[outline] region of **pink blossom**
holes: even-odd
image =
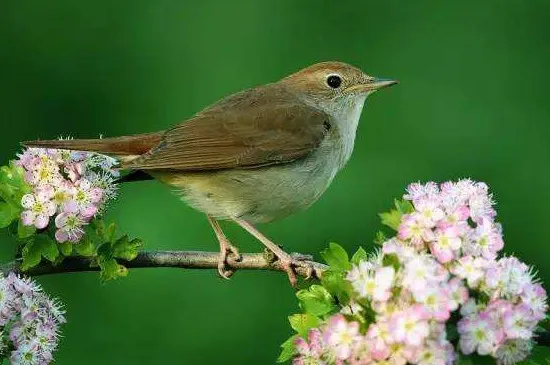
[[[464,247],[464,251],[466,255],[481,256],[487,259],[491,260],[496,258],[497,254],[503,247],[504,243],[502,237],[502,230],[500,225],[485,217],[483,217]]]
[[[45,228],[49,222],[49,218],[55,214],[56,210],[56,206],[50,199],[51,197],[49,189],[41,189],[36,192],[36,194],[27,194],[23,196],[21,203],[25,210],[21,214],[21,220],[24,225],[34,225],[36,228],[41,229]]]
[[[444,322],[450,318],[450,310],[449,292],[447,288],[436,286],[431,286],[416,294],[415,299],[420,303],[424,305],[424,310],[435,320],[439,322]]]
[[[447,360],[448,354],[447,347],[441,344],[434,341],[427,341],[426,345],[421,348],[418,355],[417,362],[414,364],[421,365],[447,365]]]
[[[389,345],[393,342],[391,335],[389,331],[389,326],[387,322],[383,320],[379,320],[377,323],[371,324],[367,332],[366,336],[370,350],[372,358],[377,361],[381,361],[387,359],[391,353]]]
[[[402,240],[409,240],[412,244],[416,246],[420,246],[424,244],[424,242],[431,241],[433,234],[431,230],[425,226],[420,218],[419,213],[413,213],[411,214],[407,214],[402,217],[401,223],[398,229],[398,238]]]
[[[489,262],[481,258],[475,258],[471,256],[464,256],[457,260],[450,270],[452,273],[462,279],[466,279],[467,283],[470,288],[477,288],[481,281],[484,276],[485,270]]]
[[[308,341],[307,341],[300,337],[296,339],[295,344],[295,348],[299,356],[293,360],[293,365],[309,365],[320,364],[318,365],[326,364],[321,358],[325,350],[322,336],[321,332],[317,329],[311,329],[308,334]]]
[[[421,292],[440,279],[445,279],[441,277],[442,267],[433,259],[426,255],[417,255],[404,264],[402,280],[402,286],[410,291],[415,295]]]
[[[450,262],[455,256],[457,251],[460,249],[462,241],[459,235],[458,228],[454,226],[449,226],[444,228],[440,228],[436,230],[434,236],[434,240],[429,244],[430,250],[440,263],[445,263]]]
[[[545,289],[538,283],[534,284],[530,283],[525,286],[523,291],[521,295],[521,300],[524,305],[531,309],[533,319],[539,321],[543,320],[548,309],[547,299],[547,295]]]
[[[423,198],[415,201],[414,206],[417,213],[416,218],[423,227],[432,228],[440,221],[445,217],[445,213],[443,211],[439,206],[437,199],[433,198]]]
[[[69,241],[74,243],[80,241],[84,233],[83,227],[87,222],[79,215],[76,203],[73,202],[66,205],[63,212],[58,215],[55,220],[56,227],[58,228],[55,234],[55,237],[58,242],[64,242]]]
[[[449,300],[448,304],[449,306],[449,310],[452,311],[456,310],[461,305],[465,303],[468,299],[469,295],[468,290],[464,285],[463,281],[459,278],[455,277],[449,281],[447,285],[447,289],[449,293]]]
[[[527,340],[532,338],[534,329],[535,329],[537,322],[532,316],[532,313],[528,307],[521,305],[517,305],[505,313],[503,318],[505,335],[510,339],[523,339]]]
[[[359,324],[356,322],[348,322],[343,315],[337,314],[330,318],[324,332],[324,342],[330,347],[337,359],[344,360],[350,357],[352,349],[356,341],[359,341]]]
[[[422,305],[414,305],[394,315],[390,324],[390,332],[395,340],[410,346],[420,346],[429,334],[429,326],[427,320],[429,317],[427,312]]]
[[[460,335],[459,345],[462,352],[467,355],[477,351],[478,354],[483,355],[488,355],[494,352],[497,348],[498,339],[497,336],[497,330],[485,314],[481,314],[477,316],[471,316],[461,319],[458,323],[458,331]]]

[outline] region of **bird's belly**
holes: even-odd
[[[194,208],[218,219],[229,219],[236,217],[246,220],[252,223],[261,223],[283,218],[293,213],[307,208],[319,198],[329,185],[339,168],[336,163],[331,163],[331,158],[322,158],[314,155],[302,160],[288,164],[252,169],[228,170],[214,172],[186,173],[156,176],[160,180],[172,185],[181,193],[182,199]]]

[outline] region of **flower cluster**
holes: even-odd
[[[34,226],[38,229],[45,229],[53,219],[56,228],[55,237],[58,242],[79,242],[84,233],[83,227],[95,216],[100,213],[106,202],[116,196],[115,178],[119,176],[116,167],[116,160],[106,156],[92,153],[50,149],[29,148],[19,155],[18,164],[25,169],[25,180],[32,188],[32,193],[24,195],[21,202],[24,209],[21,215],[21,222],[27,226]]]
[[[450,365],[455,363],[458,357],[475,353],[494,357],[499,365],[511,365],[525,359],[531,350],[536,326],[544,318],[547,309],[546,292],[534,276],[533,270],[513,256],[497,258],[504,245],[501,226],[495,222],[494,203],[486,185],[468,180],[438,184],[433,183],[409,185],[404,199],[409,202],[407,212],[400,213],[396,236],[385,241],[378,253],[355,264],[346,272],[346,279],[351,284],[352,292],[350,302],[337,313],[329,315],[321,325],[309,330],[307,338],[298,338],[295,342],[296,355],[293,360],[295,365],[318,364]]]
[[[0,351],[1,357],[8,357],[12,365],[24,364],[28,365],[49,364],[53,358],[53,353],[57,346],[59,335],[59,326],[65,322],[64,313],[57,301],[48,297],[37,284],[28,279],[21,278],[11,272],[7,277],[0,277]]]

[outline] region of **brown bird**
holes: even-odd
[[[366,98],[376,90],[398,83],[394,81],[372,77],[353,66],[338,62],[324,62],[307,67],[279,81],[233,94],[204,109],[188,120],[165,131],[130,136],[96,139],[35,141],[23,142],[25,146],[90,151],[119,157],[122,168],[145,173],[173,187],[189,205],[206,214],[220,244],[219,274],[227,279],[233,272],[227,268],[228,257],[239,261],[239,250],[225,237],[218,220],[232,220],[246,230],[271,250],[286,270],[292,285],[296,283],[294,268],[298,266],[309,268],[307,263],[288,254],[255,228],[254,224],[274,221],[309,207],[321,196],[351,156],[360,115]]]

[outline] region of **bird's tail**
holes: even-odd
[[[158,145],[164,132],[159,132],[127,136],[109,138],[91,139],[75,139],[53,140],[39,140],[22,142],[23,146],[30,147],[61,149],[94,152],[108,155],[123,156],[138,156],[147,152]]]

